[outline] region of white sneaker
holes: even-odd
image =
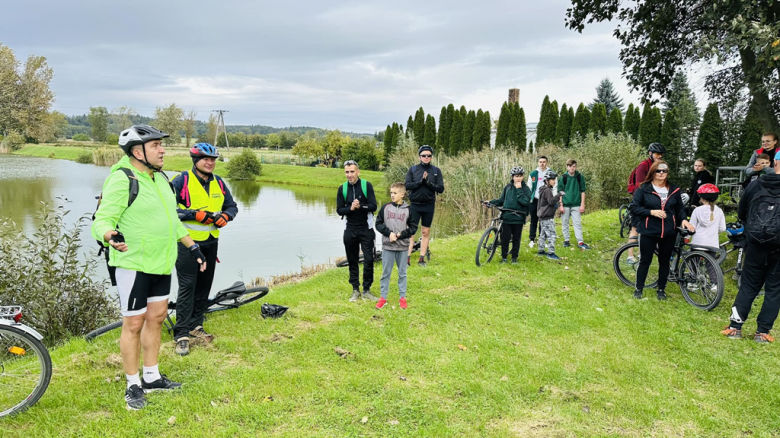
[[[529,248],[533,248],[535,245],[534,241],[532,240],[530,240],[529,243]]]

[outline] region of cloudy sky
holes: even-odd
[[[599,80],[610,76],[626,103],[639,101],[638,94],[630,95],[618,61],[619,45],[611,34],[614,25],[590,25],[582,35],[564,28],[567,0],[462,1],[323,1],[319,0],[257,1],[154,1],[114,2],[102,0],[58,1],[4,1],[0,43],[10,46],[22,60],[29,54],[46,55],[56,75],[51,85],[57,96],[54,108],[67,114],[85,114],[90,106],[133,106],[140,114],[152,116],[155,107],[173,102],[186,109],[195,109],[204,121],[211,109],[228,109],[227,124],[304,125],[371,133],[394,121],[402,122],[420,106],[437,117],[441,107],[449,103],[488,110],[496,117],[510,87],[519,87],[528,122],[536,122],[544,94],[569,105],[592,101]]]

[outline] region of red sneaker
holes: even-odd
[[[407,303],[406,298],[400,298],[399,303],[399,304],[402,309],[406,309],[408,307]]]
[[[383,308],[387,302],[388,301],[384,298],[380,298],[376,305],[376,308],[379,309]]]

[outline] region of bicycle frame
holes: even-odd
[[[22,306],[0,306],[0,325],[11,326],[23,331],[31,335],[39,341],[43,340],[43,336],[33,328],[19,322],[14,319],[15,316],[22,313]]]

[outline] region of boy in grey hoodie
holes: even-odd
[[[398,284],[400,296],[399,304],[402,309],[407,309],[406,295],[407,277],[407,260],[405,259],[409,246],[410,237],[416,233],[418,220],[412,217],[412,211],[403,199],[406,193],[406,189],[404,183],[393,183],[390,190],[391,202],[382,206],[378,213],[376,221],[376,229],[382,236],[382,260],[383,270],[380,282],[381,299],[376,303],[376,308],[380,309],[386,305],[389,289],[389,283],[394,264],[398,265]]]

